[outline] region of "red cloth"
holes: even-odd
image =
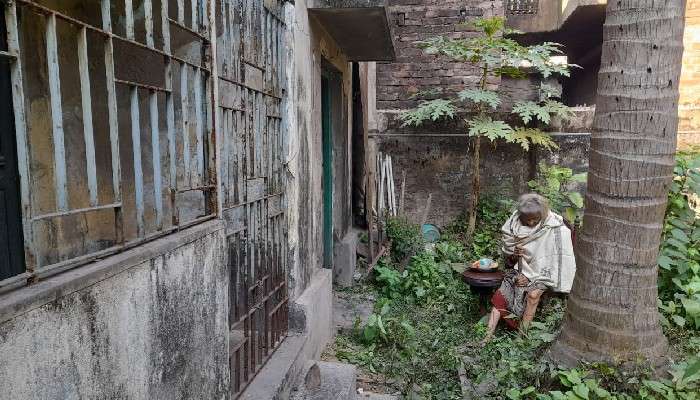
[[[507,304],[506,300],[499,290],[497,290],[492,297],[491,300],[492,305],[498,310],[507,327],[514,330],[517,330],[519,326],[519,320],[515,318],[507,318],[511,313],[507,309]]]

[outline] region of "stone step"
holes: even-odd
[[[356,388],[357,370],[355,366],[350,364],[317,361],[310,364],[304,377],[304,381],[299,386],[293,398],[295,400],[356,400]]]

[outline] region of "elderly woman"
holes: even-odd
[[[506,270],[505,277],[500,287],[493,296],[491,301],[493,306],[489,316],[488,331],[483,343],[488,342],[493,336],[499,320],[503,319],[509,328],[526,330],[533,319],[541,296],[547,290],[568,293],[571,288],[576,268],[570,230],[564,223],[563,218],[550,210],[546,199],[537,194],[525,194],[518,199],[517,210],[502,227],[503,241],[503,250],[506,260]]]

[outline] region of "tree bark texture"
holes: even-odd
[[[468,210],[468,224],[467,237],[471,240],[475,231],[476,225],[478,204],[480,200],[480,189],[481,185],[480,180],[480,169],[481,147],[481,136],[476,136],[474,142],[472,173],[473,174],[472,181],[472,192]]]
[[[610,0],[607,5],[601,66],[598,77],[597,105],[591,144],[586,205],[582,235],[576,241],[577,275],[569,298],[562,332],[552,349],[553,358],[569,366],[581,360],[622,362],[641,359],[660,360],[667,350],[667,342],[660,328],[657,305],[657,259],[669,186],[672,181],[677,128],[678,86],[681,64],[685,6],[685,0]]]

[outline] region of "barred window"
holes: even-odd
[[[530,15],[537,14],[538,10],[538,0],[506,0],[506,13],[509,15]]]
[[[53,2],[51,7],[29,0],[2,2],[7,26],[7,56],[10,60],[13,111],[21,192],[22,220],[26,271],[21,278],[41,278],[213,217],[216,213],[212,147],[211,74],[208,40],[207,0],[178,1],[150,0]]]

